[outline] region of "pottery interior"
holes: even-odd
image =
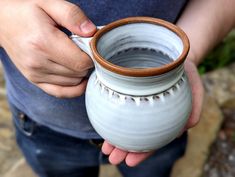
[[[98,40],[97,47],[99,53],[103,58],[116,65],[129,68],[142,68],[159,67],[177,59],[182,52],[183,48],[183,44],[180,38],[173,32],[163,27],[154,24],[146,23],[135,23],[121,26],[111,30],[105,34]]]
[[[125,68],[139,68],[139,70],[146,68],[160,68],[179,58],[183,50],[183,45],[182,41],[178,35],[163,26],[149,23],[134,23],[132,24],[127,24],[113,29],[102,35],[97,42],[97,50],[104,59],[116,66],[121,66]],[[130,77],[118,74],[101,66],[94,60],[96,65],[96,74],[99,80],[106,86],[111,89],[119,92],[125,94],[140,96],[155,94],[163,91],[175,84],[181,77],[183,73],[183,69],[182,65],[170,71],[163,74],[150,77]]]
[[[91,76],[89,80],[86,92],[86,106],[89,119],[95,129],[101,136],[112,144],[120,148],[131,151],[147,151],[159,148],[174,140],[186,122],[191,110],[191,93],[187,78],[181,65],[169,72],[158,75],[146,77],[135,77],[122,75],[106,69],[95,62],[96,71]],[[120,67],[144,69],[145,68],[160,67],[164,66],[177,59],[181,54],[183,50],[183,44],[180,38],[173,32],[166,28],[159,25],[147,23],[134,23],[120,26],[109,31],[101,36],[97,43],[97,49],[100,55],[109,62]]]

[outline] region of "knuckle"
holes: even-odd
[[[67,10],[67,14],[65,16],[66,19],[69,20],[73,19],[80,20],[84,19],[86,18],[82,11],[81,11],[77,5],[71,4],[73,5],[68,6],[66,12]]]
[[[75,62],[74,69],[77,71],[84,72],[88,69],[92,68],[93,66],[93,64],[89,56],[86,54],[82,52],[80,55],[80,61],[76,63]]]
[[[84,69],[83,64],[79,62],[75,64],[74,67],[75,71],[82,72]]]
[[[77,79],[71,82],[72,87],[73,86],[76,86],[80,84],[82,80],[82,78],[78,78],[80,79]]]
[[[37,77],[35,76],[36,75],[30,72],[26,74],[25,73],[26,78],[30,81],[34,83],[38,82],[37,81]]]
[[[82,73],[80,73],[79,77],[82,77],[83,78],[87,76],[89,72],[89,70],[87,70],[83,71]]]
[[[67,37],[67,35],[59,30],[55,29],[51,29],[50,33],[51,31],[51,35],[52,34],[57,38],[55,39],[61,40],[59,39],[63,39]]]
[[[88,54],[84,53],[86,52],[81,52],[80,56],[82,56],[80,57],[84,60],[84,64],[85,62],[88,66],[88,64],[91,65],[92,61]]]
[[[40,69],[42,67],[40,62],[38,60],[31,58],[27,59],[26,58],[26,62],[25,65],[27,69],[31,70]]]
[[[86,70],[87,69],[89,69],[93,67],[94,65],[92,60],[87,54],[83,54],[86,55],[84,57],[85,61],[84,62]]]
[[[28,43],[30,48],[35,51],[44,51],[46,48],[46,44],[45,46],[46,41],[44,40],[46,40],[44,35],[38,34],[33,34],[29,36],[27,42]]]

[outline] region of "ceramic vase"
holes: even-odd
[[[190,114],[192,105],[191,91],[187,77],[185,73],[183,65],[189,49],[189,42],[187,37],[181,29],[171,23],[158,19],[146,17],[133,17],[116,21],[102,28],[91,38],[84,38],[74,35],[72,37],[73,41],[83,50],[90,55],[95,65],[95,70],[90,77],[88,83],[86,91],[86,107],[89,119],[92,125],[99,135],[113,145],[122,149],[135,152],[144,152],[160,148],[175,139],[179,134],[186,123]]]

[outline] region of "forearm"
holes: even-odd
[[[229,31],[234,27],[235,23],[235,15],[234,11],[235,7],[235,0],[191,0],[188,4],[186,8],[177,23],[178,27],[179,26],[185,31],[189,38],[190,42],[190,47],[189,58],[197,64],[199,64],[204,57],[218,42],[222,40]]]

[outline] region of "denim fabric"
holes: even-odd
[[[26,115],[11,104],[11,109],[13,113],[13,118],[16,131],[16,136],[17,142],[27,161],[36,173],[41,177],[96,177],[98,174],[100,164],[108,163],[107,156],[103,155],[99,147],[91,143],[91,139],[81,139],[66,135],[52,130],[44,126],[38,124],[33,121]],[[137,166],[132,168],[128,167],[123,163],[118,166],[118,168],[124,177],[168,177],[170,173],[173,163],[184,154],[187,139],[187,135],[185,133],[184,135],[163,148],[158,150],[149,158]],[[103,140],[95,140],[99,142]]]

